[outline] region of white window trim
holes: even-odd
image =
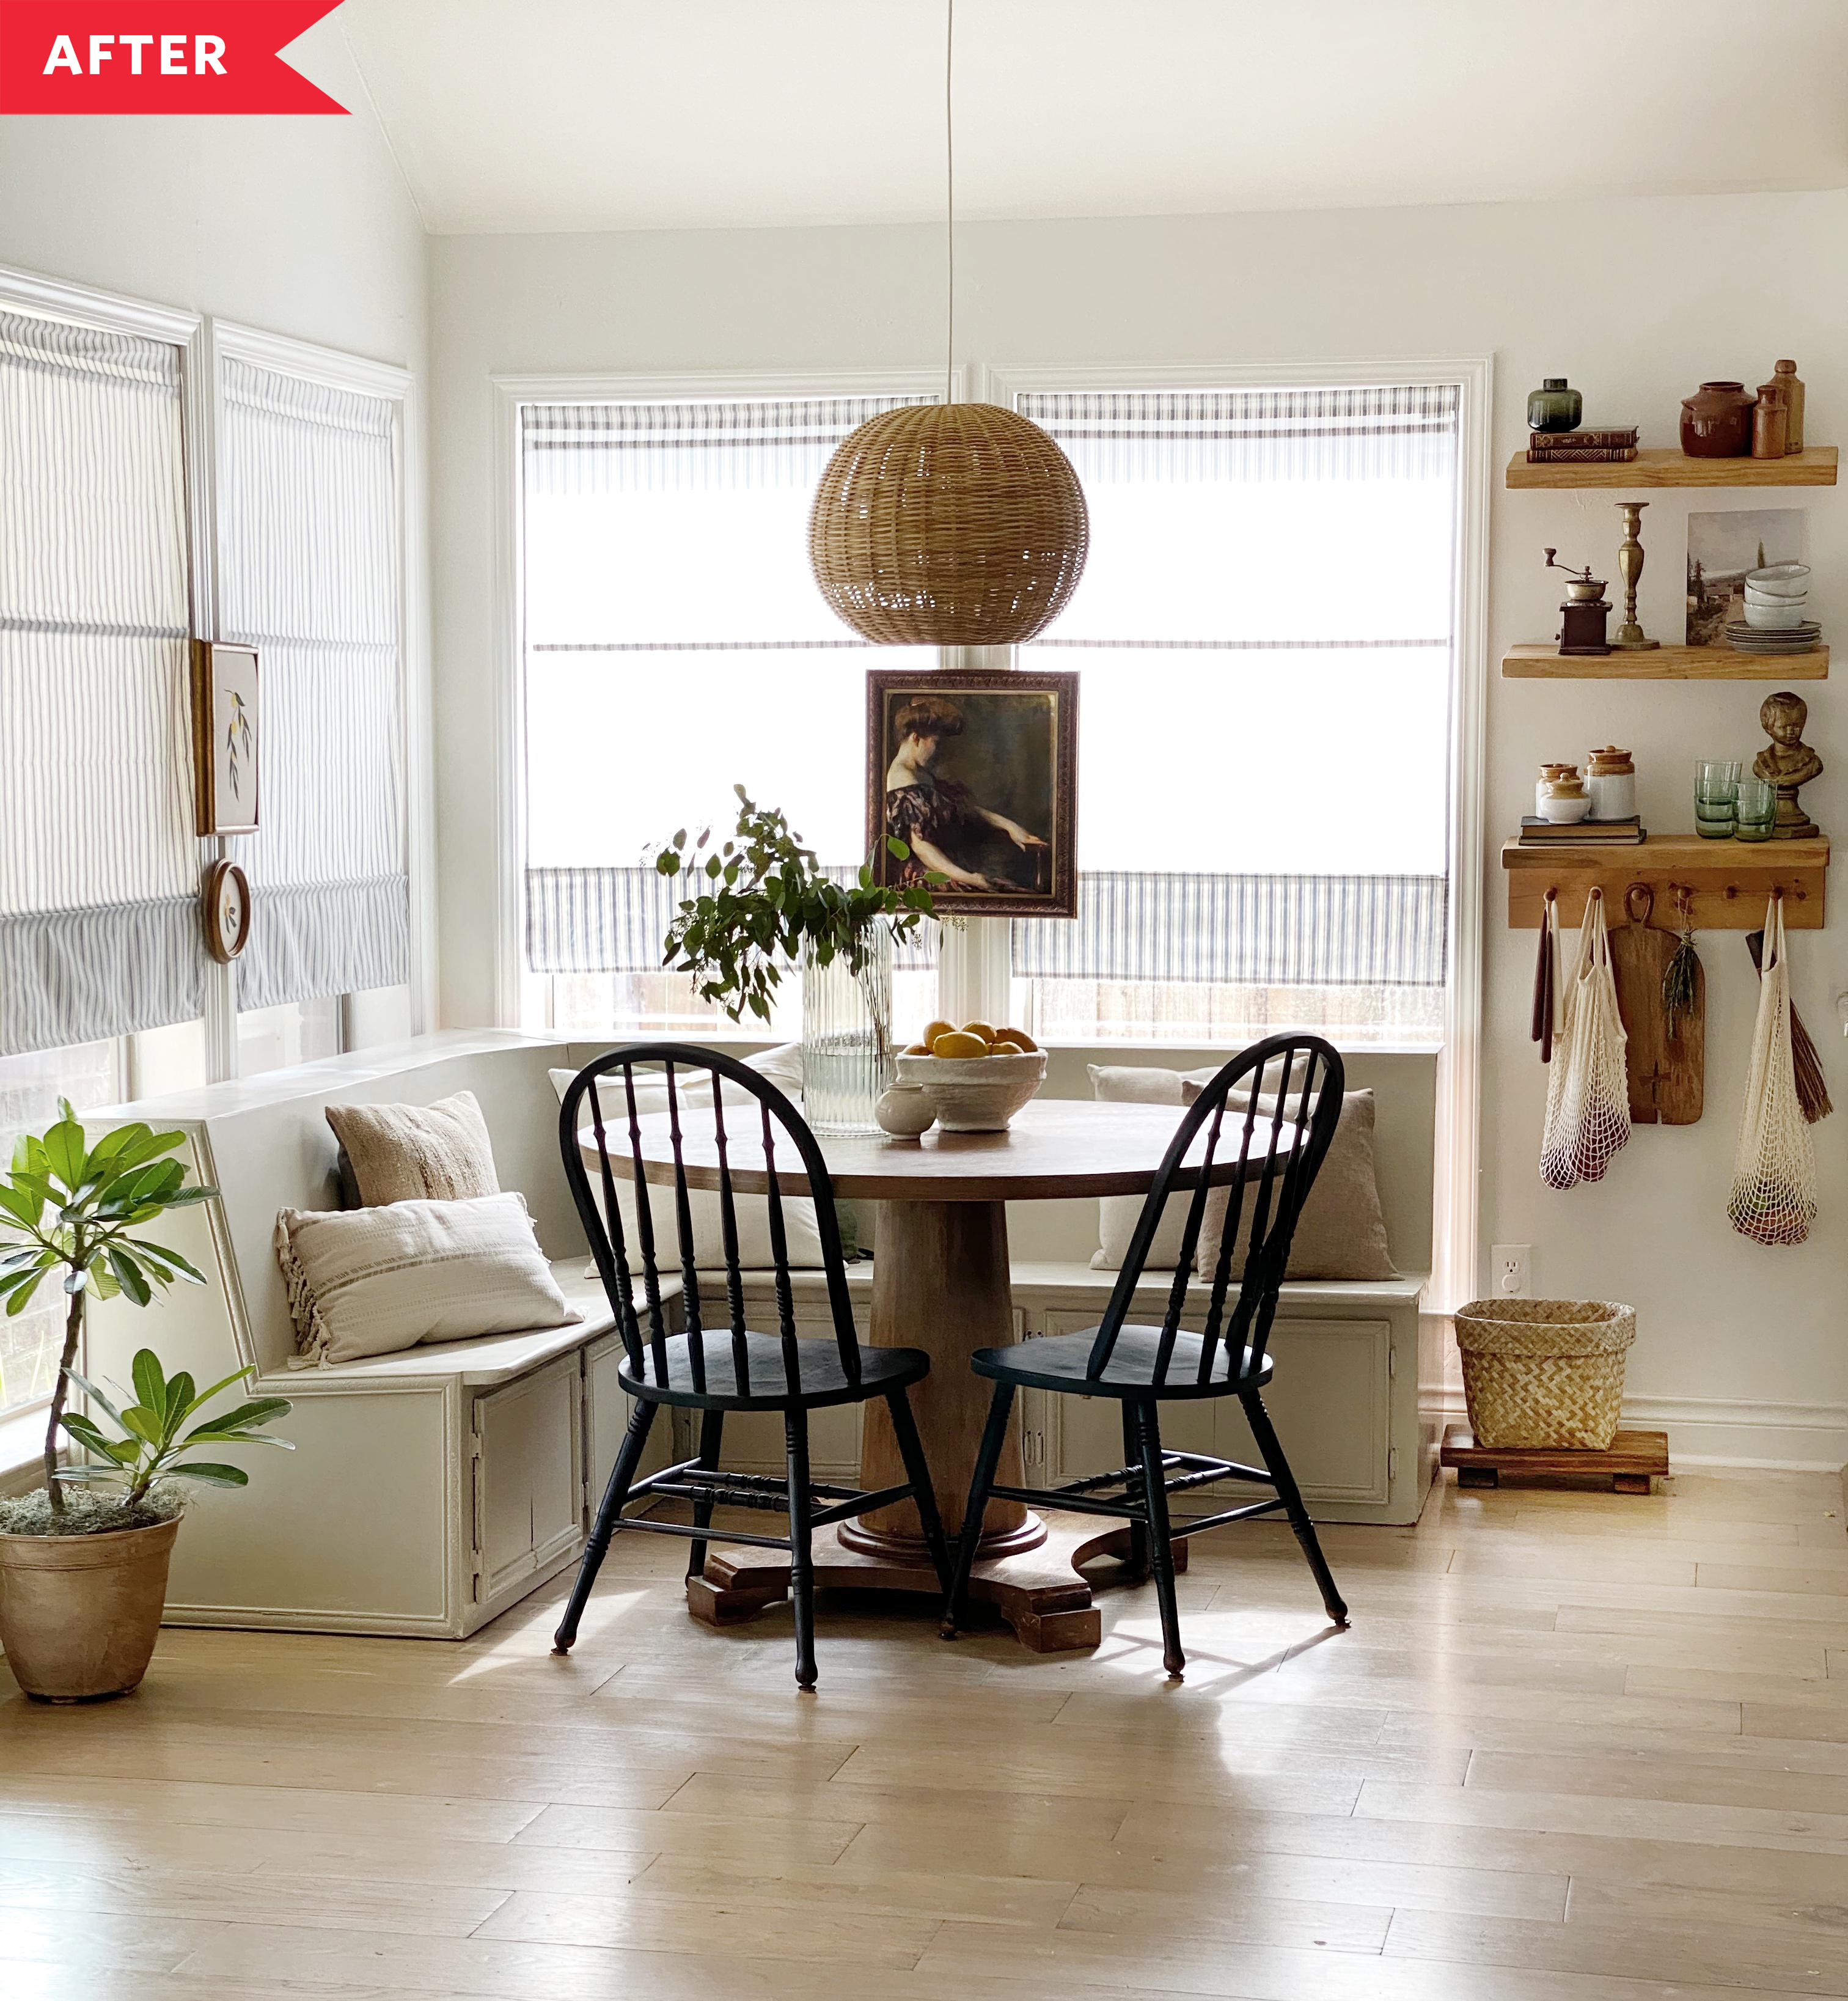
[[[409,907],[409,976],[411,1032],[426,1033],[435,1025],[437,978],[433,707],[424,576],[426,537],[416,378],[406,368],[214,318],[205,323],[211,382],[211,435],[201,440],[201,463],[212,466],[211,517],[203,526],[212,559],[200,569],[209,584],[197,615],[201,638],[219,636],[215,496],[223,486],[224,469],[218,449],[221,429],[223,360],[232,359],[337,389],[372,396],[392,405],[398,532],[400,689],[405,785],[405,844]],[[233,968],[212,966],[208,987],[207,1049],[214,1078],[234,1078],[238,1074]],[[226,844],[216,839],[202,844],[207,861],[221,857]]]
[[[1432,1272],[1424,1302],[1427,1313],[1447,1314],[1476,1294],[1484,870],[1489,498],[1495,475],[1491,430],[1493,356],[1445,357],[1381,356],[1095,367],[1006,362],[977,367],[973,386],[976,399],[1012,406],[1018,393],[1043,391],[1195,389],[1453,381],[1460,385],[1457,576],[1453,626],[1458,637],[1453,684],[1451,760],[1456,778],[1450,838],[1450,966],[1442,1054],[1439,1061],[1436,1112]]]
[[[800,371],[704,372],[667,374],[496,375],[494,513],[496,534],[492,620],[496,730],[495,1021],[501,1028],[546,1031],[545,977],[528,973],[524,964],[525,691],[520,637],[524,625],[520,555],[524,535],[520,453],[522,407],[531,403],[593,404],[943,393],[945,379],[941,367],[925,364],[905,367],[815,367]],[[950,386],[952,401],[965,395],[964,371],[956,370]]]

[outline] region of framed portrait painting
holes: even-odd
[[[871,863],[881,884],[901,888],[923,882],[927,871],[948,878],[934,893],[939,910],[947,914],[1054,917],[1076,916],[1076,757],[1079,676],[1074,672],[910,673],[875,669],[868,674],[867,833]],[[893,837],[907,844],[908,857],[895,857],[887,844]]]
[[[253,833],[258,828],[261,728],[257,653],[248,646],[194,641],[192,657],[192,696],[195,772],[195,832],[200,836]]]

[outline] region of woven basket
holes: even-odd
[[[822,595],[843,620],[875,644],[1004,646],[1029,641],[1065,607],[1082,572],[1088,546],[1088,513],[1077,475],[1055,440],[1031,421],[998,405],[970,404],[900,406],[869,419],[844,439],[825,469],[811,511],[809,542],[813,570]]]
[[[1629,1306],[1609,1302],[1505,1299],[1472,1300],[1454,1315],[1469,1420],[1477,1446],[1491,1449],[1608,1449],[1617,1431],[1627,1350],[1635,1335],[1635,1311]]]

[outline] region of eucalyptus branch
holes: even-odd
[[[664,966],[694,975],[697,994],[740,1022],[747,1012],[767,1023],[784,971],[807,949],[820,966],[843,958],[849,973],[868,992],[875,928],[882,918],[889,923],[895,940],[910,937],[935,913],[932,891],[948,879],[933,872],[922,885],[901,889],[879,884],[870,865],[862,866],[854,884],[844,887],[830,880],[781,812],[757,807],[742,785],[733,787],[741,806],[734,837],[714,849],[709,828],[691,837],[684,827],[654,857],[655,868],[665,877],[688,876],[694,893],[681,903],[665,940]],[[889,837],[886,847],[895,860],[909,860],[911,851],[903,841]],[[875,1017],[882,1046],[889,1026]]]

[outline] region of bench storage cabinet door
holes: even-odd
[[[475,1397],[472,1413],[475,1599],[483,1605],[516,1598],[538,1577],[561,1568],[577,1555],[583,1540],[583,1362],[575,1351],[527,1376]]]

